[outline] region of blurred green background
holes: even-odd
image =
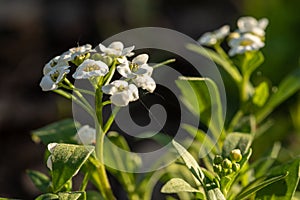
[[[233,31],[237,19],[241,16],[250,15],[258,18],[267,17],[270,21],[266,36],[266,46],[263,50],[266,58],[265,62],[255,75],[254,80],[266,79],[271,85],[276,86],[284,76],[299,66],[300,47],[299,43],[300,29],[299,0],[222,0],[202,0],[180,1],[154,0],[91,0],[87,1],[71,0],[0,0],[0,130],[1,138],[0,153],[0,196],[27,199],[32,199],[37,193],[26,177],[25,170],[29,168],[46,171],[43,161],[43,151],[45,147],[32,143],[30,136],[30,131],[59,119],[72,116],[70,103],[53,94],[42,92],[39,86],[39,82],[42,76],[42,69],[47,60],[78,44],[90,43],[95,46],[108,37],[117,33],[133,28],[151,26],[170,28],[183,33],[197,40],[204,32],[213,30],[224,24],[230,24]],[[295,95],[277,109],[273,117],[274,125],[268,132],[255,142],[254,158],[259,156],[272,146],[274,142],[280,140],[286,149],[282,154],[280,160],[288,159],[290,155],[297,155],[300,151],[299,145],[300,123],[300,95]],[[229,98],[235,99],[230,80],[227,87]],[[233,108],[234,101],[229,101],[228,108]]]

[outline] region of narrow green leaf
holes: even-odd
[[[59,196],[55,194],[47,193],[48,194],[43,194],[39,196],[36,198],[34,199],[37,200],[58,200],[59,198]]]
[[[87,191],[86,194],[86,200],[105,200],[99,192],[93,191]]]
[[[187,50],[188,49],[206,57],[209,59],[211,59],[216,63],[222,67],[236,82],[240,82],[242,79],[242,78],[239,72],[236,68],[235,66],[234,66],[226,60],[225,60],[218,54],[214,51],[211,50],[207,48],[204,48],[200,46],[192,44],[188,44],[187,46]]]
[[[48,192],[49,184],[50,186],[50,181],[49,177],[42,173],[34,170],[27,170],[26,172],[29,177],[33,183],[40,191],[44,193]]]
[[[215,188],[208,191],[208,200],[226,200],[224,196],[220,190],[219,188]]]
[[[285,178],[281,180],[271,184],[257,192],[256,198],[259,199],[266,199],[268,200],[272,198],[276,198],[276,200],[291,200],[295,192],[299,181],[300,165],[300,158],[297,158],[291,162],[275,167],[269,171],[270,175],[270,176],[274,176],[282,174],[288,172],[288,174]]]
[[[52,178],[53,190],[55,193],[59,191],[72,177],[76,175],[82,166],[89,157],[92,152],[94,151],[94,147],[90,146],[77,145],[65,144],[57,144],[57,145],[54,149],[52,155],[51,153],[52,163]]]
[[[170,180],[162,187],[161,192],[164,193],[170,193],[187,192],[200,192],[200,191],[194,188],[188,183],[182,179],[180,178],[173,178]]]
[[[251,183],[240,192],[235,198],[241,200],[246,199],[257,192],[258,191],[262,189],[271,184],[283,179],[289,174],[287,173],[281,175],[269,178],[265,177],[262,178],[267,180],[265,180],[259,183],[257,183],[257,180],[256,180]]]
[[[224,142],[222,153],[223,157],[228,157],[233,149],[240,149],[243,155],[244,154],[249,151],[253,138],[253,136],[249,134],[245,133],[239,133],[236,132],[228,134]]]
[[[258,51],[256,52],[246,52],[245,54],[241,55],[238,56],[241,57],[242,63],[240,66],[241,68],[242,73],[246,76],[250,76],[250,74],[251,74],[262,64],[264,60],[264,56],[263,56],[262,52]]]
[[[198,182],[196,180],[197,185],[199,185],[199,181],[201,183],[203,183],[204,177],[204,175],[200,167],[196,161],[190,153],[182,146],[174,140],[172,142],[174,147],[175,147],[177,151],[184,161],[187,168],[191,171]]]
[[[258,123],[265,119],[275,108],[292,95],[300,89],[300,68],[297,68],[296,70],[291,73],[285,78],[282,80],[278,87],[278,90],[272,95],[271,96],[267,102],[264,107],[257,111],[256,115],[257,121]]]
[[[46,145],[52,142],[61,143],[77,143],[75,142],[74,137],[77,132],[76,127],[74,127],[78,124],[75,124],[73,119],[64,119],[66,120],[59,121],[51,124],[39,129],[32,131],[32,140],[37,143],[41,142],[41,141]]]
[[[253,96],[253,99],[252,100],[254,104],[260,107],[264,105],[267,100],[269,96],[269,88],[267,83],[265,82],[260,83],[255,89],[255,92]]]
[[[181,100],[184,104],[196,117],[200,117],[200,121],[204,123],[208,127],[209,127],[212,132],[215,139],[219,138],[224,123],[223,116],[223,109],[219,92],[217,86],[214,81],[208,78],[190,77],[180,77],[179,80],[176,80],[176,83],[182,94]]]
[[[59,196],[59,200],[84,200],[86,199],[85,194],[85,192],[81,192],[82,191],[78,192],[59,192],[58,195]]]

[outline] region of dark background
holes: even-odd
[[[260,76],[267,76],[270,84],[277,85],[280,80],[288,73],[299,66],[300,4],[298,0],[243,0],[203,0],[181,1],[153,0],[104,0],[100,1],[92,0],[88,1],[70,0],[0,0],[0,132],[1,136],[0,151],[0,197],[31,199],[38,194],[26,177],[25,170],[30,168],[38,170],[47,171],[43,159],[43,152],[45,147],[39,144],[34,144],[31,140],[30,131],[62,118],[71,117],[71,103],[51,93],[43,93],[39,86],[43,65],[53,57],[79,44],[89,43],[95,46],[108,37],[120,32],[133,28],[151,26],[170,28],[183,33],[195,39],[205,32],[214,30],[224,24],[229,24],[234,27],[238,17],[246,15],[269,18],[270,24],[267,30],[267,45],[263,50],[266,56],[266,61],[260,70]],[[292,120],[290,113],[291,106],[299,106],[299,98],[294,96],[277,110],[275,117],[278,121],[277,126],[272,133],[256,143],[258,151],[254,152],[258,155],[271,145],[274,141],[279,140],[295,155],[299,152],[298,144],[299,121]],[[231,92],[229,83],[227,90]]]

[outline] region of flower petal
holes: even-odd
[[[113,104],[117,106],[123,107],[128,105],[129,103],[130,97],[128,91],[121,91],[123,92],[118,92],[112,95],[110,98]]]
[[[137,56],[132,60],[132,63],[134,63],[138,65],[141,65],[146,64],[149,58],[150,57],[146,54],[141,54]]]
[[[50,76],[49,74],[47,75],[45,75],[42,79],[40,83],[40,87],[41,87],[43,91],[49,91],[54,90],[58,88],[58,85],[54,82],[53,81]]]
[[[138,88],[133,84],[129,84],[128,89],[129,93],[130,92],[129,99],[130,103],[132,101],[135,101],[139,99],[139,97]]]

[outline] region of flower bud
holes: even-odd
[[[214,159],[213,163],[217,165],[222,163],[223,159],[221,155],[216,155]]]
[[[242,155],[240,149],[235,149],[231,151],[230,154],[230,158],[233,162],[237,162],[241,161],[242,157]]]
[[[229,159],[225,158],[227,159],[224,159],[222,163],[222,167],[225,169],[231,169],[232,165],[232,163]]]
[[[213,169],[215,173],[220,174],[221,173],[222,169],[221,165],[217,165],[213,164]]]
[[[240,170],[240,165],[237,163],[233,163],[232,166],[233,171],[236,172]]]

